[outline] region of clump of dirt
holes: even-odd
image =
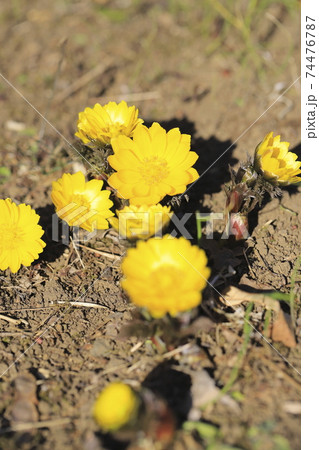
[[[300,204],[295,204],[294,195],[290,196],[288,192],[284,192],[283,196],[268,203],[258,215],[258,224],[254,231],[252,236],[253,242],[249,244],[251,250],[249,253],[249,258],[253,263],[253,274],[254,278],[270,288],[285,292],[288,292],[291,286],[291,279],[293,270],[300,255],[299,236],[296,230],[300,229]]]

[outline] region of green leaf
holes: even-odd
[[[11,170],[8,168],[4,166],[0,166],[0,182],[5,182],[11,175]]]
[[[211,440],[211,439],[216,437],[218,433],[218,429],[214,426],[213,425],[201,422],[196,422],[188,421],[183,424],[183,429],[186,431],[197,431],[201,438],[203,439],[207,439]]]

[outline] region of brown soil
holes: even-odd
[[[200,174],[213,165],[189,191],[189,202],[182,201],[178,211],[207,211],[222,212],[225,199],[223,185],[230,180],[228,166],[238,167],[239,161],[245,161],[265,134],[272,130],[290,142],[292,151],[300,152],[300,100],[299,69],[299,10],[274,3],[253,16],[250,48],[236,28],[222,19],[209,1],[143,1],[97,0],[90,2],[20,0],[0,3],[2,76],[0,80],[1,124],[0,197],[30,204],[40,214],[47,246],[39,261],[13,275],[8,270],[0,274],[1,297],[0,308],[0,326],[1,421],[0,448],[78,449],[125,448],[124,444],[100,434],[90,414],[98,392],[110,381],[122,380],[138,390],[143,385],[164,396],[177,417],[178,429],[169,449],[225,448],[262,449],[298,449],[300,445],[300,308],[298,259],[300,254],[300,188],[285,189],[281,199],[266,198],[262,208],[252,213],[250,220],[250,237],[243,245],[200,241],[209,254],[213,276],[220,272],[225,276],[230,264],[236,273],[220,279],[216,286],[220,292],[229,285],[241,285],[293,294],[294,310],[282,302],[282,309],[293,330],[288,339],[273,336],[266,325],[266,308],[255,304],[250,317],[253,326],[246,348],[243,319],[247,302],[230,308],[221,304],[212,289],[205,290],[203,304],[191,331],[182,338],[171,339],[166,352],[162,353],[143,336],[124,337],[123,328],[135,315],[135,309],[120,288],[120,257],[125,249],[114,233],[100,233],[86,245],[115,256],[107,257],[51,240],[51,216],[54,212],[50,198],[51,183],[64,173],[78,170],[81,163],[68,143],[75,144],[77,114],[87,106],[124,99],[137,106],[146,122],[158,121],[167,129],[177,126],[184,132],[192,135],[192,147],[200,156],[196,167]],[[205,395],[229,385],[226,395],[201,408],[198,387],[202,383],[208,388]],[[205,422],[217,428],[213,438],[184,426],[187,420]],[[48,421],[43,427],[13,431],[17,415],[21,423]],[[131,449],[161,447],[136,437],[126,445]],[[68,305],[71,300],[102,305],[101,309]],[[245,1],[237,3],[245,17]],[[196,224],[190,220],[189,227],[193,233]],[[187,399],[194,403],[191,411]]]

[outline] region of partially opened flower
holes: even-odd
[[[182,134],[177,127],[167,132],[156,122],[149,128],[143,125],[136,128],[132,139],[122,136],[112,139],[112,147],[115,154],[108,157],[108,161],[112,168],[117,171],[108,178],[108,183],[117,190],[118,197],[129,199],[131,205],[155,205],[166,195],[173,196],[184,192],[188,184],[196,180],[199,176],[196,170],[192,167],[199,156],[194,152],[190,151],[190,135]]]
[[[153,317],[161,317],[168,313],[172,316],[195,307],[201,302],[201,292],[204,287],[211,271],[206,267],[207,259],[204,251],[196,246],[192,246],[188,240],[183,237],[177,239],[166,234],[162,239],[151,238],[147,241],[138,241],[136,248],[128,249],[127,254],[122,263],[122,269],[124,276],[122,287],[128,294],[132,302],[138,306],[146,308]]]
[[[84,144],[101,145],[110,144],[111,139],[120,135],[124,135],[130,137],[137,125],[143,123],[142,119],[138,118],[138,110],[133,106],[128,107],[127,103],[124,100],[119,103],[111,102],[103,106],[97,103],[93,108],[86,107],[84,111],[79,113],[79,117],[77,125],[78,131],[74,134],[82,140]]]
[[[52,184],[52,190],[51,197],[56,209],[57,215],[68,223],[69,226],[77,226],[91,232],[95,229],[109,229],[109,224],[108,219],[115,214],[109,210],[113,206],[113,202],[109,199],[110,191],[106,190],[102,190],[103,180],[93,180],[86,182],[83,172],[78,172],[74,174],[65,173],[62,177]]]
[[[136,418],[139,404],[139,399],[133,390],[126,384],[119,382],[113,382],[108,385],[99,395],[94,405],[93,414],[95,420],[100,427],[105,431],[114,431],[124,426]]]
[[[148,205],[137,206],[133,205],[127,206],[117,212],[118,218],[114,217],[108,220],[111,224],[119,233],[122,238],[129,239],[146,239],[159,233],[166,227],[170,220],[173,213],[171,211],[169,207],[158,204],[157,205],[147,206]]]
[[[10,267],[11,272],[16,273],[22,265],[30,266],[33,261],[36,260],[46,244],[41,239],[44,232],[42,228],[38,223],[40,217],[36,213],[29,205],[23,204],[16,205],[10,198],[4,200],[0,200],[0,270],[5,270]]]
[[[254,165],[256,170],[263,175],[264,178],[275,186],[284,186],[297,183],[302,179],[298,176],[301,172],[300,168],[301,162],[297,161],[298,155],[288,151],[289,143],[280,141],[280,136],[273,137],[273,132],[269,132],[265,137],[261,143],[257,147],[255,151]]]

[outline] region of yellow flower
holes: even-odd
[[[125,206],[122,210],[116,211],[119,218],[111,218],[109,221],[113,227],[117,230],[122,238],[129,239],[146,239],[160,232],[169,222],[173,213],[169,207],[158,204],[157,205],[147,206],[148,205],[136,206],[135,205]]]
[[[137,396],[129,386],[119,382],[113,382],[108,385],[99,395],[94,405],[93,414],[95,420],[102,429],[106,431],[111,430],[109,431],[117,430],[135,418],[138,409],[139,401]]]
[[[297,161],[298,155],[288,151],[289,143],[280,141],[280,136],[273,137],[273,132],[269,132],[265,137],[261,143],[256,147],[255,154],[254,165],[256,170],[263,175],[266,180],[275,185],[284,186],[300,182],[301,178],[297,176],[301,173],[300,167],[302,162]]]
[[[124,278],[121,283],[123,288],[128,294],[132,302],[138,306],[147,308],[153,317],[161,317],[168,313],[173,316],[180,312],[196,307],[201,301],[201,291],[204,287],[211,271],[206,267],[207,261],[205,252],[196,246],[192,246],[188,240],[184,238],[175,239],[166,234],[162,239],[153,238],[147,241],[138,241],[136,248],[128,249],[127,254],[122,263]]]
[[[106,190],[101,191],[103,184],[103,180],[92,180],[86,183],[83,172],[78,172],[75,174],[65,174],[55,182],[52,183],[52,188],[51,198],[56,208],[57,215],[68,223],[69,226],[77,226],[91,232],[95,229],[105,229],[109,228],[109,224],[107,220],[114,215],[110,210],[114,203],[109,199],[110,191]]]
[[[33,261],[39,256],[46,244],[40,239],[44,232],[42,228],[38,223],[40,217],[36,213],[29,205],[23,204],[16,205],[10,198],[4,200],[0,200],[0,270],[5,270],[9,267],[12,273],[16,273],[19,269],[21,265],[30,266]]]
[[[97,103],[93,108],[86,107],[84,111],[79,113],[79,117],[77,125],[78,131],[75,135],[81,139],[84,144],[102,145],[106,144],[110,144],[111,139],[120,135],[124,135],[130,137],[137,125],[143,123],[142,119],[138,118],[138,110],[133,106],[129,107],[125,101],[121,101],[120,103],[110,102],[103,106]]]
[[[179,129],[175,128],[167,132],[156,122],[149,129],[141,124],[134,132],[132,140],[124,136],[112,139],[111,145],[115,154],[108,157],[108,162],[117,172],[109,176],[108,183],[116,189],[119,197],[129,199],[131,205],[155,205],[167,194],[172,196],[183,193],[186,189],[186,185],[196,180],[199,176],[197,172],[192,166],[198,159],[198,155],[190,150],[190,135],[181,134]]]

